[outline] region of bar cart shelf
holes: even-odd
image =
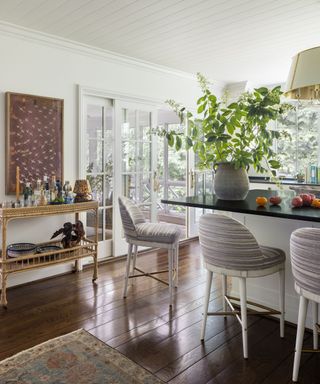
[[[2,251],[0,257],[1,295],[1,305],[6,308],[7,306],[6,290],[7,286],[7,279],[10,274],[21,272],[28,270],[46,267],[71,261],[75,261],[77,270],[78,260],[85,257],[93,257],[94,263],[93,281],[97,280],[98,272],[98,202],[92,201],[90,202],[56,205],[16,208],[0,208],[0,223],[2,230]],[[78,244],[71,248],[54,250],[49,252],[37,253],[11,258],[7,256],[7,226],[10,221],[21,219],[26,219],[36,217],[47,217],[55,215],[75,214],[75,220],[79,220],[79,213],[89,211],[93,212],[95,219],[95,225],[94,240],[85,238]],[[60,245],[59,241],[54,241],[38,244],[38,246],[51,245]]]

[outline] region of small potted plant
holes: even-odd
[[[210,84],[204,76],[198,73],[197,78],[203,95],[197,100],[197,117],[181,105],[173,100],[166,101],[179,116],[182,122],[187,122],[188,134],[184,135],[173,130],[157,129],[155,130],[158,135],[166,137],[170,146],[175,146],[176,150],[192,148],[194,152],[198,155],[200,168],[215,169],[214,189],[218,198],[228,200],[243,200],[247,195],[249,188],[249,183],[247,171],[250,166],[260,173],[268,171],[274,173],[280,166],[272,149],[273,139],[280,137],[280,132],[268,129],[267,124],[293,107],[288,104],[280,104],[280,98],[282,93],[279,86],[270,90],[264,86],[251,92],[243,93],[236,102],[226,105],[217,99],[210,89]]]

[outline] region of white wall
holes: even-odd
[[[0,123],[0,202],[12,199],[5,196],[5,100],[4,93],[8,91],[60,98],[64,99],[64,169],[65,179],[73,181],[78,177],[78,85],[82,85],[103,90],[161,100],[171,98],[183,103],[188,106],[193,107],[199,94],[199,89],[192,75],[128,59],[99,50],[96,50],[42,34],[37,34],[31,31],[6,25],[0,23],[0,114],[1,118]],[[12,223],[9,233],[8,243],[20,241],[46,241],[51,235],[65,220],[61,217],[43,221],[35,220]],[[70,270],[70,265],[63,265],[44,270],[36,270],[18,275],[9,276],[9,285],[15,284]],[[223,84],[218,85],[215,90],[219,93]]]

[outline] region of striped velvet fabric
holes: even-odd
[[[291,236],[290,243],[291,264],[294,278],[296,283],[299,287],[317,295],[320,295],[320,229],[316,228],[301,228],[294,231]]]
[[[143,241],[160,243],[171,244],[178,242],[180,235],[180,231],[177,226],[164,223],[144,223],[136,225],[137,240]]]
[[[125,236],[132,237],[137,237],[136,226],[138,224],[145,223],[145,219],[143,214],[139,208],[128,198],[122,196],[118,198],[120,210],[120,213],[124,230]]]
[[[234,270],[258,270],[268,268],[276,265],[285,261],[285,253],[279,249],[259,246],[255,238],[249,230],[241,223],[227,216],[215,214],[206,214],[200,217],[199,228],[199,238],[202,252],[205,262],[218,267]]]
[[[137,206],[132,201],[125,197],[119,197],[120,213],[126,238],[142,241],[159,243],[172,244],[176,243],[179,240],[180,232],[177,226],[163,223],[155,223],[145,222],[143,214]]]

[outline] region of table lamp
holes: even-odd
[[[76,180],[73,191],[76,195],[73,202],[78,203],[83,202],[87,202],[92,200],[92,193],[90,185],[88,180],[84,179],[80,179],[82,180]]]

